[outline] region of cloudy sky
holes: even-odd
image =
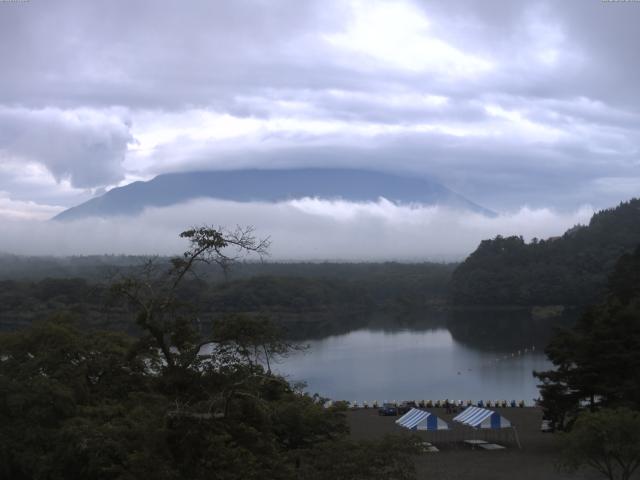
[[[459,250],[462,254],[482,236],[523,231],[531,236],[553,235],[588,217],[590,209],[610,206],[640,193],[640,55],[640,2],[588,0],[543,1],[311,0],[156,1],[112,0],[105,2],[67,1],[0,1],[0,218],[9,219],[0,250],[18,250],[26,231],[36,222],[111,188],[166,172],[202,169],[301,166],[349,166],[432,177],[474,201],[501,214],[493,224],[473,230]],[[288,234],[310,221],[315,227],[343,225],[345,242],[354,233],[344,226],[345,208],[352,226],[361,221],[379,222],[391,237],[404,225],[420,225],[416,244],[433,225],[433,209],[400,209],[381,202],[369,205],[314,204],[307,201],[268,208],[258,219],[271,218],[278,226],[287,217],[305,216]],[[146,218],[170,218],[173,212],[147,212]],[[225,206],[243,221],[242,206]],[[454,221],[470,229],[474,218]],[[443,221],[451,221],[449,212],[438,212]]]

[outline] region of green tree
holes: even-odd
[[[239,228],[230,232],[207,226],[187,230],[181,233],[180,237],[188,240],[190,246],[181,256],[172,258],[170,269],[153,259],[146,261],[140,271],[126,276],[113,284],[112,290],[115,295],[126,298],[136,313],[136,323],[144,333],[138,344],[140,349],[148,351],[153,350],[159,352],[162,361],[158,364],[160,368],[171,369],[187,369],[199,360],[199,354],[202,347],[212,341],[203,337],[197,316],[190,305],[182,301],[177,292],[186,277],[195,274],[195,267],[200,263],[222,265],[226,270],[239,257],[253,253],[260,255],[266,255],[269,244],[268,239],[258,240],[253,234],[252,228]]]
[[[198,263],[233,258],[224,253],[227,246],[243,252],[263,252],[266,243],[255,240],[248,229],[230,236],[208,227],[186,231],[181,235],[191,243],[184,256],[173,259],[169,267],[151,261],[145,264],[140,274],[121,278],[112,290],[129,301],[140,333],[136,339],[123,334],[81,330],[66,318],[57,318],[16,332],[0,334],[0,480],[59,480],[79,477],[90,480],[132,480],[149,476],[163,480],[203,480],[213,478],[227,480],[329,478],[318,469],[330,470],[335,478],[413,478],[412,450],[400,441],[354,442],[347,440],[348,429],[342,406],[324,408],[322,398],[308,395],[269,370],[269,357],[286,353],[290,346],[279,338],[278,332],[265,317],[230,316],[218,321],[210,333],[201,330],[196,311],[179,298],[178,288]],[[327,455],[335,459],[328,466]]]
[[[552,340],[545,351],[555,368],[549,371],[534,373],[541,381],[542,403],[546,415],[561,427],[569,426],[576,413],[585,405],[591,410],[603,407],[614,407],[625,406],[640,410],[640,298],[637,294],[640,268],[640,246],[633,254],[621,257],[611,277],[609,295],[605,303],[591,308],[582,316],[573,328],[560,331]]]
[[[323,408],[321,399],[303,394],[277,375],[267,374],[243,355],[220,356],[183,370],[181,378],[175,378],[176,370],[159,369],[136,349],[136,340],[120,334],[81,331],[66,319],[58,318],[21,331],[0,334],[0,478],[23,480],[58,480],[81,477],[87,479],[134,479],[149,475],[163,480],[221,478],[225,479],[298,478],[296,465],[318,443],[341,440],[348,432],[343,412],[338,408]],[[183,386],[181,392],[166,387],[167,383]],[[228,342],[235,342],[228,331]],[[226,396],[226,411],[221,410]]]
[[[476,250],[453,273],[451,284],[451,295],[454,303],[472,305],[555,305],[586,306],[603,298],[607,284],[607,278],[621,255],[632,252],[640,242],[640,199],[636,198],[622,203],[615,208],[595,213],[587,226],[576,226],[566,231],[563,236],[525,243],[522,237],[501,237],[482,241]]]
[[[562,447],[562,460],[561,465],[569,471],[575,471],[583,467],[587,467],[595,470],[610,480],[628,480],[640,465],[640,412],[630,410],[625,408],[612,410],[608,409],[603,409],[597,412],[583,412],[577,419],[571,431],[560,438]]]
[[[141,436],[163,424],[155,418],[156,427],[152,427],[146,423],[159,401],[161,410],[166,407],[165,400],[150,392],[149,371],[143,358],[127,356],[134,341],[124,335],[110,332],[81,332],[66,318],[58,317],[25,330],[0,336],[0,459],[0,478],[14,479],[73,478],[74,466],[84,458],[86,478],[112,478],[104,474],[105,456],[110,464],[126,465],[129,452],[136,452],[144,442],[139,443]],[[119,461],[115,461],[118,451],[122,456]],[[120,435],[126,429],[127,435]],[[117,452],[111,448],[117,445]]]

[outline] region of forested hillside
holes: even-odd
[[[446,301],[448,283],[455,264],[404,264],[392,263],[378,264],[249,263],[236,265],[229,273],[227,281],[217,270],[203,265],[197,277],[191,277],[184,281],[177,293],[181,301],[189,304],[197,311],[205,329],[216,318],[224,315],[241,313],[267,315],[291,337],[310,337],[361,327],[362,323],[370,320],[371,314],[398,316],[413,312],[423,312],[428,306],[441,305]],[[14,330],[61,312],[74,316],[81,326],[112,329],[136,333],[128,312],[113,302],[110,287],[112,280],[123,274],[136,274],[143,259],[134,257],[79,257],[72,259],[40,259],[24,257],[6,257],[3,262],[13,264],[17,279],[0,280],[0,330]],[[38,274],[55,275],[60,272],[76,274],[70,278],[38,278]],[[159,269],[169,268],[167,259],[157,258]],[[22,276],[18,275],[20,265],[28,269]]]
[[[572,328],[559,330],[545,350],[554,366],[551,370],[534,374],[542,381],[541,390],[546,416],[562,428],[570,426],[578,412],[586,407],[592,410],[599,408],[631,407],[636,410],[640,408],[640,351],[637,347],[640,343],[640,246],[633,253],[622,255],[608,279],[607,297],[597,304],[589,307]]]
[[[529,244],[521,237],[503,237],[482,241],[478,248],[456,269],[452,277],[451,293],[454,304],[462,305],[588,305],[603,296],[607,278],[619,257],[632,251],[640,242],[640,199],[633,199],[614,208],[600,211],[591,218],[588,226],[577,226],[569,230],[561,237],[542,240],[533,239]]]

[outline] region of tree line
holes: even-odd
[[[298,338],[309,337],[347,330],[365,325],[372,313],[397,316],[442,305],[446,302],[448,281],[455,266],[448,264],[400,264],[394,263],[372,264],[344,264],[331,274],[331,264],[261,264],[256,262],[235,264],[226,281],[211,265],[198,265],[198,276],[189,276],[181,281],[175,293],[183,302],[193,305],[205,327],[210,328],[215,319],[222,315],[240,313],[252,315],[266,314],[282,327],[285,335]],[[25,327],[36,320],[62,311],[75,318],[80,324],[94,328],[110,328],[136,334],[138,328],[129,321],[128,313],[114,299],[110,285],[116,278],[137,273],[151,260],[155,269],[168,269],[172,265],[167,258],[156,257],[152,259],[136,258],[136,263],[110,266],[109,275],[62,278],[14,279],[0,280],[0,329],[7,330]]]
[[[640,199],[633,199],[614,208],[597,212],[586,226],[575,226],[559,237],[542,240],[534,239],[528,243],[520,236],[500,237],[482,241],[478,247],[453,273],[451,284],[451,298],[455,305],[561,305],[586,306],[605,294],[608,277],[620,255],[631,252],[640,242]]]
[[[545,417],[558,429],[567,432],[560,437],[564,464],[570,471],[587,465],[609,479],[629,479],[640,466],[640,245],[633,253],[622,255],[609,278],[606,298],[600,303],[589,307],[573,327],[559,330],[544,351],[555,367],[551,370],[533,373],[541,382],[542,405]]]
[[[227,247],[260,253],[264,246],[251,235],[203,227],[183,232],[190,246],[183,256],[172,259],[169,269],[149,261],[140,270],[117,277],[109,288],[141,332],[138,336],[80,328],[64,315],[0,336],[0,478],[17,480],[85,478],[90,479],[235,479],[412,479],[415,475],[412,457],[418,450],[417,440],[410,436],[372,441],[350,441],[342,405],[325,408],[323,398],[309,395],[270,371],[270,359],[287,354],[294,346],[283,339],[277,328],[265,318],[237,315],[218,320],[209,331],[203,332],[195,309],[178,294],[183,282],[196,271],[197,264],[224,261]]]

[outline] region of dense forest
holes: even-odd
[[[286,263],[249,261],[235,263],[231,268],[222,270],[216,265],[200,265],[197,276],[186,277],[178,292],[183,301],[193,305],[206,331],[216,319],[229,314],[267,315],[282,328],[287,338],[302,339],[344,332],[376,322],[392,325],[418,321],[439,324],[446,322],[458,337],[480,340],[484,337],[473,324],[472,318],[482,317],[482,310],[475,312],[467,307],[492,309],[510,307],[523,309],[503,311],[510,323],[516,316],[527,321],[537,315],[557,317],[557,312],[573,322],[576,313],[595,300],[603,298],[607,277],[619,257],[640,243],[640,200],[631,200],[615,208],[595,213],[588,226],[575,226],[561,237],[527,243],[520,237],[499,237],[485,241],[461,264],[419,263]],[[36,257],[0,255],[0,330],[11,330],[29,325],[35,320],[63,312],[87,326],[138,333],[129,320],[127,309],[114,302],[110,286],[117,278],[138,272],[150,261],[159,269],[170,269],[170,259],[165,257],[118,256]],[[544,337],[550,330],[548,325],[536,324],[534,334],[525,326],[528,336]],[[532,317],[532,307],[546,306],[578,307],[577,309],[540,309]]]
[[[138,336],[80,328],[65,313],[14,332],[0,334],[0,478],[15,480],[51,480],[75,478],[103,480],[150,478],[169,480],[217,478],[226,480],[275,479],[415,479],[412,455],[418,452],[417,440],[410,436],[370,441],[351,441],[341,404],[325,407],[323,398],[306,394],[271,371],[269,362],[295,348],[283,339],[278,328],[264,318],[237,314],[218,321],[208,332],[202,332],[195,309],[178,290],[198,262],[223,259],[220,249],[229,242],[214,229],[200,228],[183,233],[192,243],[183,256],[171,259],[169,268],[146,263],[144,269],[119,276],[109,288],[116,302],[128,306],[129,321],[138,327]],[[51,294],[51,285],[56,295],[77,296],[87,292],[83,281],[40,282],[33,292],[43,298]],[[260,249],[251,238],[243,237],[239,243],[242,249]]]
[[[543,240],[534,239],[527,244],[522,237],[503,237],[482,241],[476,250],[453,273],[451,284],[451,298],[455,305],[562,305],[585,306],[604,296],[607,279],[619,257],[632,251],[640,242],[640,199],[633,199],[614,208],[601,211],[593,215],[587,226],[575,226],[560,237]]]
[[[640,300],[640,245],[633,253],[622,255],[609,278],[606,298],[602,302],[590,306],[573,327],[559,330],[546,349],[547,355],[554,365],[554,370],[535,373],[542,383],[543,406],[547,416],[561,428],[569,427],[579,411],[585,409],[626,407],[640,410]]]
[[[343,262],[273,262],[267,256],[260,261],[252,260],[234,262],[232,267],[226,274],[214,265],[199,265],[198,277],[213,282],[225,280],[239,280],[259,276],[342,279],[364,282],[370,280],[375,281],[384,278],[406,282],[410,282],[418,278],[427,283],[427,289],[438,289],[444,292],[446,281],[457,264],[453,263],[420,262],[410,263],[388,262],[359,262],[355,263]],[[82,278],[93,284],[108,281],[121,272],[137,268],[148,260],[150,256],[130,255],[92,255],[61,257],[51,256],[29,256],[0,253],[0,280],[25,280],[38,281],[47,278]],[[170,257],[153,256],[154,262],[169,265]]]
[[[181,299],[193,306],[206,328],[217,318],[229,314],[267,315],[282,328],[289,338],[306,338],[344,331],[364,325],[376,316],[405,317],[429,310],[437,310],[446,302],[448,283],[456,264],[420,263],[416,264],[382,263],[337,264],[329,263],[247,263],[235,264],[224,276],[217,267],[206,265],[199,266],[198,275],[187,278],[181,283],[178,293]],[[0,258],[1,271],[6,278],[0,281],[0,329],[11,330],[29,325],[35,320],[63,312],[76,318],[81,324],[95,328],[118,330],[136,334],[136,327],[129,321],[129,312],[112,299],[111,285],[117,278],[139,272],[149,259],[138,257],[113,257],[107,256],[60,258],[46,258],[5,256]],[[160,269],[170,269],[168,258],[154,258],[153,263]]]

